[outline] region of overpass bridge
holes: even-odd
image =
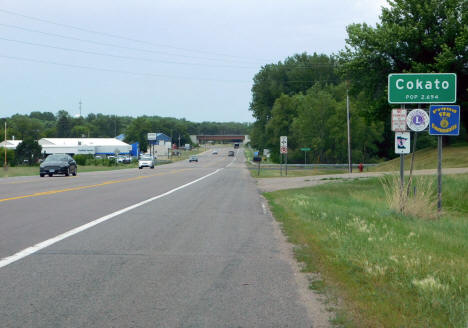
[[[249,136],[247,135],[235,135],[232,134],[228,135],[191,135],[190,137],[192,142],[195,143],[200,144],[204,144],[209,142],[224,143],[246,143],[250,141]]]

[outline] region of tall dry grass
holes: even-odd
[[[434,179],[431,177],[418,177],[406,180],[402,187],[401,184],[400,177],[397,175],[386,175],[380,179],[386,196],[386,202],[388,207],[393,210],[401,213],[405,215],[425,219],[434,219],[438,217],[437,206],[437,198],[436,189],[434,185]]]

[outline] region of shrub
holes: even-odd
[[[386,175],[380,179],[385,192],[387,205],[391,209],[406,215],[416,217],[427,219],[433,219],[437,217],[438,213],[436,207],[437,207],[436,194],[434,186],[434,181],[432,177],[418,177],[405,182],[402,189],[401,184],[400,177],[396,175]]]
[[[75,160],[77,164],[82,166],[89,165],[87,163],[89,159],[93,159],[93,155],[89,154],[78,154],[74,156],[74,160]]]

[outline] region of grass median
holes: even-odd
[[[298,260],[304,263],[304,272],[319,272],[322,280],[311,281],[311,287],[337,296],[342,300],[344,316],[339,316],[337,323],[351,327],[467,327],[468,300],[468,175],[444,176],[444,212],[440,219],[429,220],[401,215],[389,209],[386,203],[386,195],[379,179],[372,179],[347,182],[332,183],[311,188],[279,191],[265,194],[270,203],[273,212],[289,239],[295,246],[295,253]]]
[[[8,167],[7,171],[3,168],[0,168],[0,178],[12,177],[21,176],[32,176],[39,175],[39,166],[18,166],[16,167]],[[133,168],[137,168],[138,166],[136,162],[131,164],[125,164],[113,166],[90,165],[82,166],[78,166],[78,174],[81,172],[104,171],[124,169]]]

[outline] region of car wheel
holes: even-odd
[[[65,176],[69,176],[70,170],[68,167],[66,173],[65,171]]]
[[[54,175],[52,173],[48,173],[49,177],[52,177]]]
[[[77,175],[77,168],[74,169],[76,170],[74,170],[72,175],[75,176]]]
[[[40,177],[44,177],[44,173],[43,175],[41,172]]]
[[[154,169],[154,166],[151,166],[151,169]]]
[[[140,171],[142,168],[143,167],[139,167]]]

